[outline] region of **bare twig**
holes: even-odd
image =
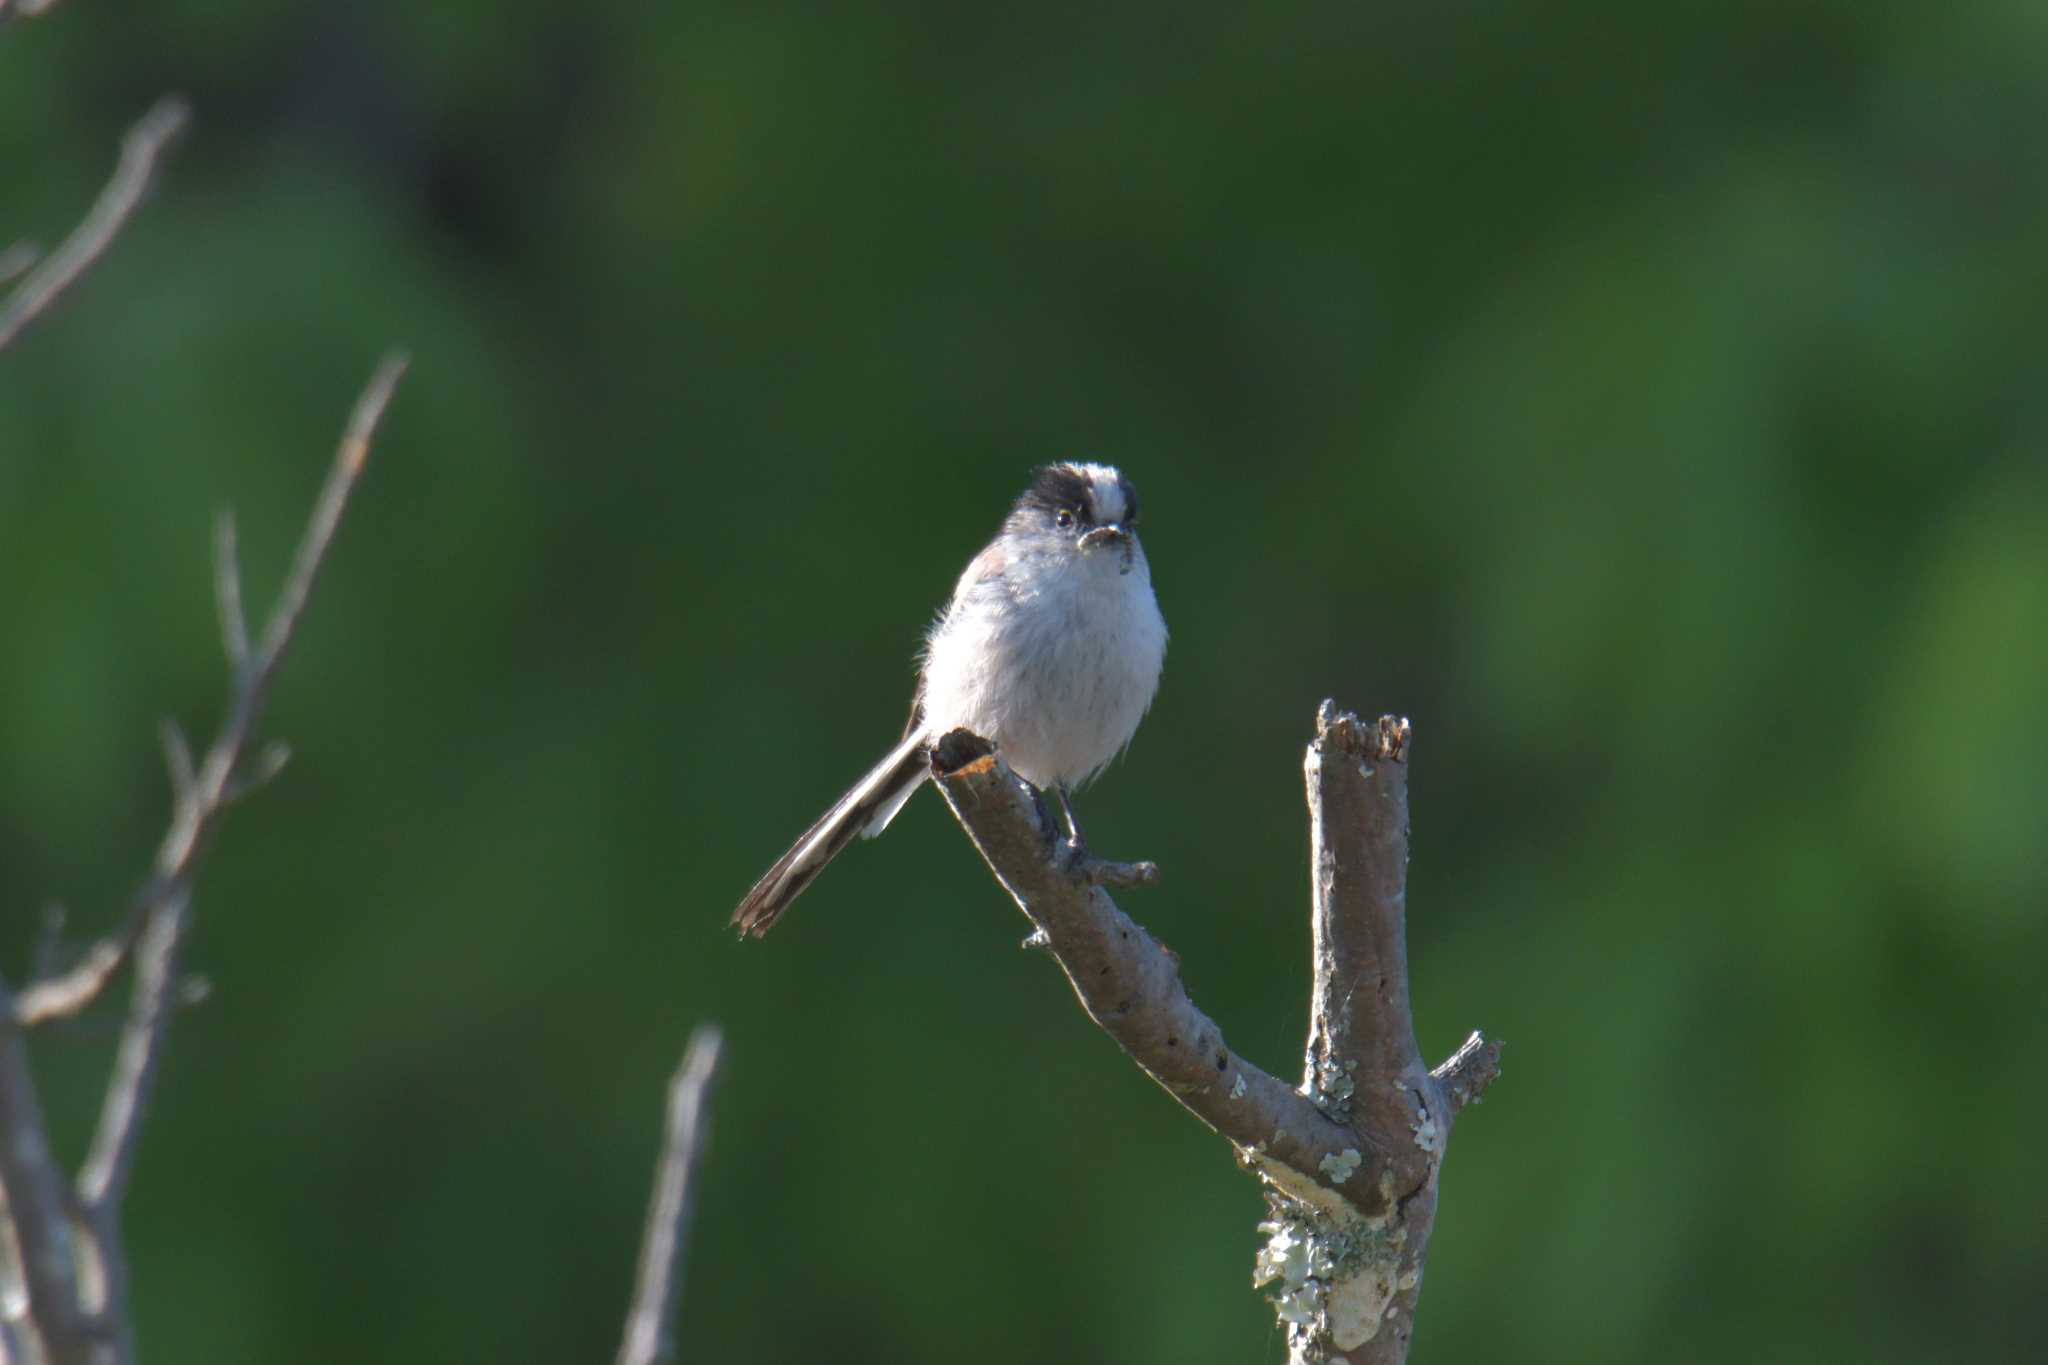
[[[140,932],[142,917],[131,914],[120,932],[91,944],[75,964],[59,975],[41,978],[24,988],[13,1000],[12,1020],[26,1030],[80,1014],[100,996],[132,950],[135,934]]]
[[[165,722],[164,739],[174,798],[173,820],[159,849],[152,875],[135,896],[121,928],[94,946],[62,977],[33,982],[19,994],[11,1020],[24,1028],[75,1014],[93,1002],[131,951],[149,917],[187,885],[226,808],[280,771],[290,751],[274,743],[248,758],[270,685],[283,658],[381,420],[407,362],[400,353],[385,356],[357,403],[265,634],[263,650],[254,663],[233,669],[228,717],[202,761],[195,764],[187,742],[173,720]]]
[[[79,1195],[89,1210],[116,1210],[125,1194],[146,1105],[153,1086],[174,1003],[172,998],[189,910],[189,888],[181,881],[171,895],[153,908],[134,950],[137,978],[94,1140],[78,1180]]]
[[[58,248],[30,270],[0,307],[0,351],[4,351],[108,250],[114,239],[145,198],[152,185],[161,155],[189,122],[189,110],[181,96],[165,96],[125,134],[115,172],[86,217]],[[44,7],[29,0],[16,0],[21,12],[32,14]]]
[[[722,1037],[716,1025],[704,1025],[693,1033],[682,1061],[669,1084],[664,1144],[649,1205],[634,1293],[617,1365],[650,1365],[673,1358],[672,1326],[680,1293],[695,1174],[707,1136],[710,1093],[720,1059]]]
[[[1293,1361],[1393,1365],[1405,1359],[1436,1203],[1438,1175],[1452,1117],[1497,1075],[1499,1048],[1476,1035],[1434,1074],[1420,1061],[1409,1004],[1405,936],[1407,721],[1389,716],[1369,727],[1325,702],[1305,763],[1313,849],[1313,974],[1308,1075],[1298,1092],[1231,1052],[1213,1023],[1187,999],[1175,958],[1111,903],[1101,884],[1149,884],[1157,872],[1069,862],[1036,796],[981,739],[957,730],[934,746],[936,783],[997,878],[1035,926],[1028,944],[1048,948],[1065,972],[1085,1010],[1151,1077],[1231,1142],[1267,1186],[1269,1214],[1254,1283],[1272,1285],[1275,1309],[1288,1327]]]
[[[215,525],[215,592],[224,650],[233,677],[238,677],[248,667],[249,639],[242,599],[236,525],[232,512],[224,509],[217,517]]]
[[[288,648],[406,361],[397,354],[386,358],[357,402],[257,654],[234,667],[227,716],[204,757],[196,763],[181,731],[167,722],[163,736],[173,792],[173,816],[151,872],[117,933],[91,946],[70,971],[32,983],[17,998],[0,985],[0,1180],[7,1198],[0,1238],[18,1247],[28,1305],[23,1331],[40,1336],[35,1355],[57,1365],[126,1365],[134,1357],[120,1212],[174,1012],[191,994],[179,971],[194,877],[227,806],[283,764],[281,745],[249,758],[271,684]],[[67,1189],[53,1158],[27,1066],[25,1030],[82,1011],[101,995],[123,962],[132,957],[137,974],[96,1130],[74,1187]]]
[[[373,442],[396,388],[409,366],[409,357],[400,351],[385,354],[353,409],[338,448],[334,466],[318,498],[289,573],[267,623],[253,674],[243,693],[252,707],[248,719],[251,726],[259,716],[268,681],[287,655],[295,631],[355,485],[365,467]]]
[[[0,1189],[4,1189],[27,1307],[27,1318],[39,1332],[45,1349],[59,1362],[79,1358],[87,1325],[80,1301],[72,1232],[72,1204],[61,1169],[49,1146],[47,1130],[29,1066],[24,1038],[18,1030],[0,1028]],[[14,1003],[0,986],[0,1004],[11,1010]]]
[[[366,460],[369,446],[407,363],[401,354],[386,356],[358,400],[253,663],[237,675],[227,717],[190,785],[191,816],[174,822],[159,852],[155,873],[138,898],[146,923],[159,918],[159,907],[183,906],[196,865],[231,801],[233,784],[259,725],[271,683],[290,646],[306,602]],[[176,934],[160,946],[155,999],[138,978],[118,1065],[80,1181],[80,1195],[91,1208],[118,1205],[123,1192],[149,1084],[170,1014],[163,995],[176,980]],[[160,917],[182,925],[182,911]]]
[[[1432,1072],[1453,1112],[1479,1102],[1485,1090],[1500,1074],[1501,1042],[1486,1040],[1479,1031],[1473,1031],[1453,1055]]]

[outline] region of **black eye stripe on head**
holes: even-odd
[[[1126,525],[1135,524],[1139,516],[1139,501],[1134,487],[1128,478],[1118,474],[1118,484],[1124,505],[1123,521]]]
[[[1076,511],[1084,520],[1089,519],[1092,507],[1091,488],[1087,478],[1070,466],[1050,465],[1035,470],[1032,485],[1018,501],[1018,510],[1036,509],[1055,516],[1062,511]]]

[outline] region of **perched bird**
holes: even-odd
[[[1037,787],[1057,793],[1075,849],[1081,845],[1070,804],[1072,790],[1092,778],[1128,745],[1157,690],[1167,638],[1137,531],[1139,504],[1132,484],[1110,465],[1064,463],[1040,467],[992,541],[969,563],[926,640],[915,704],[902,741],[828,810],[759,880],[735,910],[731,923],[744,935],[763,936],[819,872],[857,836],[877,836],[930,774],[928,746],[958,727],[994,741],[1012,770]]]

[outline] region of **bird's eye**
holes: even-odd
[[[1056,524],[1062,529],[1070,529],[1075,523],[1075,513],[1069,509],[1061,509],[1056,516]]]

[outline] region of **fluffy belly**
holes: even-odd
[[[1100,584],[1080,584],[1067,600],[998,604],[995,610],[954,611],[930,642],[923,699],[927,723],[935,734],[960,726],[995,740],[1012,769],[1037,787],[1085,782],[1126,747],[1156,691],[1166,634],[1147,582],[1135,574],[1115,586],[1129,591],[1100,592]]]

